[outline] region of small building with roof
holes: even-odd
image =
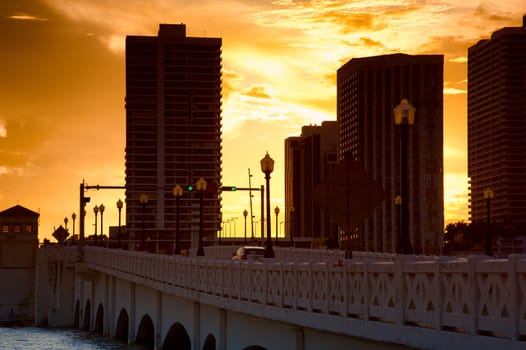
[[[34,316],[35,275],[36,255],[38,247],[38,227],[40,214],[22,206],[17,205],[0,212],[0,279],[1,283],[0,292],[0,324],[27,324],[32,323]]]

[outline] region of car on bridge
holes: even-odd
[[[232,260],[262,260],[264,257],[264,248],[259,246],[245,246],[238,248],[236,252],[234,254],[233,252]]]

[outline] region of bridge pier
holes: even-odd
[[[201,323],[200,312],[201,312],[199,303],[195,302],[194,304],[193,302],[193,319],[194,323],[193,342],[194,346],[193,347],[194,350],[200,350],[201,348],[201,337],[200,333],[201,327]]]
[[[157,316],[157,320],[156,324],[158,325],[162,325],[163,323],[163,318],[164,318],[162,305],[163,303],[163,295],[161,291],[157,292],[156,302]],[[155,349],[162,349],[162,327],[157,326],[156,328],[155,326]]]
[[[135,343],[136,336],[135,329],[135,325],[136,319],[135,321],[136,309],[135,307],[136,303],[136,298],[135,294],[136,288],[136,284],[132,282],[130,286],[129,302],[128,303],[130,311],[129,313],[128,336],[128,344],[132,344]]]
[[[35,281],[35,314],[34,321],[36,326],[45,325],[52,327],[69,327],[73,325],[74,319],[74,314],[72,311],[74,308],[73,299],[74,295],[75,263],[77,256],[76,252],[54,249],[56,250],[39,251],[36,258]]]

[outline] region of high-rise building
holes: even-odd
[[[130,239],[158,239],[173,240],[176,223],[176,200],[172,191],[177,183],[185,189],[180,200],[180,222],[181,244],[184,248],[196,246],[200,220],[200,197],[196,190],[196,181],[203,176],[208,185],[203,201],[203,237],[215,237],[220,224],[220,197],[217,191],[221,181],[221,38],[209,38],[187,37],[185,24],[161,24],[157,36],[127,36],[126,43],[126,229]],[[188,191],[188,186],[193,186],[193,191]]]
[[[285,235],[290,238],[291,231],[295,237],[307,237],[315,240],[319,238],[337,240],[338,227],[320,207],[313,201],[313,190],[337,163],[337,140],[338,130],[336,121],[325,121],[320,125],[302,126],[301,136],[288,137],[285,141]]]
[[[525,106],[526,96],[526,14],[521,27],[507,27],[494,32],[489,39],[481,40],[468,49],[468,176],[470,180],[470,218],[473,223],[481,223],[486,221],[487,211],[487,204],[484,193],[489,187],[493,193],[490,205],[490,213],[493,223],[497,223],[501,234],[524,234],[526,227],[526,110]]]
[[[408,147],[409,217],[409,235],[415,252],[436,252],[441,248],[444,228],[443,205],[443,55],[420,55],[393,54],[389,55],[351,59],[337,71],[337,117],[339,124],[339,158],[350,157],[359,162],[365,171],[381,185],[387,197],[365,220],[362,227],[357,228],[356,241],[352,243],[355,248],[374,251],[395,252],[399,226],[399,211],[394,200],[401,192],[400,165],[401,161],[399,129],[393,123],[393,110],[404,97],[417,109],[414,125],[409,129]]]

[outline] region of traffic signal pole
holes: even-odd
[[[85,243],[85,225],[84,221],[86,213],[85,209],[86,203],[90,203],[90,197],[85,197],[84,194],[86,190],[93,189],[99,190],[102,189],[125,189],[125,186],[106,186],[96,185],[90,186],[85,184],[84,179],[80,186],[80,196],[79,200],[80,204],[79,209],[79,250]]]
[[[260,191],[261,195],[261,243],[263,246],[264,240],[264,222],[265,224],[264,215],[264,189],[266,188],[262,184],[260,188],[247,187],[225,186],[220,187],[221,191],[251,191]],[[252,224],[251,222],[251,226],[252,228]],[[251,215],[252,217],[252,212]]]

